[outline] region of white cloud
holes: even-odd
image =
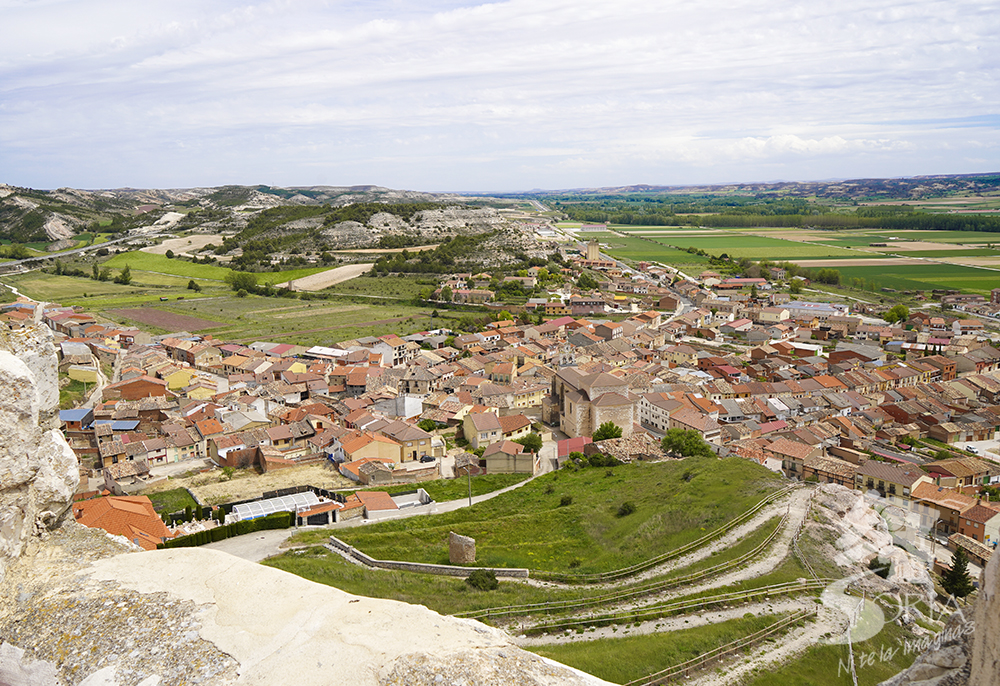
[[[994,49],[1000,21],[991,2],[958,1],[846,0],[840,3],[625,0],[621,2],[526,0],[477,4],[456,2],[313,2],[290,0],[206,3],[181,0],[128,3],[65,1],[46,3],[7,3],[0,43],[0,166],[9,182],[42,186],[187,185],[229,182],[313,183],[317,167],[340,182],[367,181],[420,188],[555,187],[635,182],[677,183],[746,178],[803,178],[821,168],[825,177],[991,170],[998,166],[996,116],[960,128],[925,122],[1000,114],[1000,53]],[[964,168],[970,158],[992,160],[974,169]]]

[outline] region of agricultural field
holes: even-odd
[[[588,233],[581,236],[586,240],[595,238],[602,243],[602,251],[615,257],[632,260],[646,260],[657,261],[670,264],[705,265],[709,261],[703,256],[690,253],[666,245],[663,238],[644,238],[640,236],[623,236],[611,233]],[[678,238],[677,244],[686,247]]]
[[[427,329],[433,326],[429,308],[414,306],[408,303],[386,304],[382,301],[360,302],[345,298],[317,301],[310,301],[254,296],[239,298],[230,293],[225,296],[171,302],[155,308],[168,312],[221,322],[220,327],[201,331],[233,342],[250,342],[261,339],[293,343],[307,346],[318,345],[329,345],[334,342],[366,335],[381,335]]]
[[[947,288],[959,289],[974,293],[987,293],[1000,283],[1000,271],[979,268],[954,264],[944,264],[939,262],[919,264],[899,264],[887,259],[868,266],[855,265],[834,267],[841,273],[842,281],[857,278],[874,281],[881,287],[887,287],[899,290],[929,290]]]
[[[138,271],[171,275],[180,277],[224,281],[226,276],[232,270],[227,267],[194,263],[183,260],[167,258],[166,256],[139,251],[118,254],[103,263],[104,266],[119,270],[128,265],[133,275]],[[264,272],[256,274],[259,283],[279,283],[323,271],[330,267],[313,267],[313,268],[274,272]]]
[[[677,232],[676,236],[650,236],[649,240],[653,240],[660,243],[673,245],[679,248],[696,247],[716,256],[724,253],[734,258],[785,260],[822,259],[845,257],[865,257],[864,253],[860,253],[835,246],[819,245],[781,238],[731,231],[692,232]],[[653,259],[669,263],[670,259],[660,259],[651,255],[645,258],[632,257],[624,252],[611,249],[613,254],[632,259]]]
[[[223,281],[194,279],[202,289],[199,293],[188,289],[189,276],[173,276],[132,269],[133,282],[127,285],[96,281],[85,277],[61,276],[38,271],[6,276],[3,280],[30,297],[71,306],[78,306],[116,323],[137,326],[156,334],[188,329],[219,337],[250,341],[265,338],[307,345],[324,345],[365,335],[381,335],[427,329],[451,320],[429,317],[433,308],[413,306],[411,302],[415,279],[381,280],[379,284],[369,283],[356,287],[357,295],[334,296],[331,300],[301,300],[250,296],[239,299]],[[196,265],[153,255],[165,261],[198,268],[219,269],[210,265]],[[368,298],[360,294],[378,290],[384,297]],[[273,279],[287,278],[291,272],[266,274]],[[202,323],[173,318],[178,315],[209,321]]]

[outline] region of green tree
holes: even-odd
[[[196,292],[201,292],[202,288],[194,279],[190,279],[186,289],[192,290]]]
[[[715,454],[698,431],[678,429],[674,428],[667,431],[661,442],[661,447],[665,452],[686,457],[693,457],[698,456],[711,457]]]
[[[112,271],[110,267],[105,267],[100,270],[98,277],[98,280],[102,282],[110,281]]]
[[[620,438],[622,435],[622,429],[613,422],[609,421],[601,424],[597,430],[593,433],[592,438],[593,441],[598,441],[615,438]]]
[[[424,419],[419,422],[417,426],[421,429],[427,432],[433,431],[437,429],[438,425],[434,420],[428,419]]]
[[[100,279],[100,269],[96,261],[92,266],[92,277],[95,281]]]
[[[904,322],[909,319],[909,308],[903,304],[898,304],[893,307],[884,315],[884,319],[889,323]]]
[[[576,285],[582,290],[592,290],[598,288],[598,282],[593,277],[586,273],[582,273],[578,279]]]
[[[126,264],[114,281],[119,284],[125,285],[129,285],[132,279],[129,265]]]
[[[538,433],[532,432],[525,436],[514,441],[515,442],[523,446],[533,453],[539,453],[542,447],[542,440]]]
[[[501,310],[497,315],[497,321],[512,321],[513,317],[511,313],[505,310]]]
[[[248,292],[253,292],[257,286],[257,276],[253,273],[238,271],[232,271],[226,274],[225,280],[228,285],[230,285],[231,289],[237,292],[241,290]]]
[[[789,288],[789,292],[794,295],[799,295],[802,291],[802,286],[801,281],[797,279],[793,279],[790,283]]]
[[[958,547],[952,558],[952,562],[951,569],[945,572],[942,578],[942,586],[946,592],[955,597],[964,597],[970,594],[974,589],[973,584],[968,572],[968,556],[963,548]]]
[[[441,290],[440,296],[441,300],[446,301],[451,301],[453,297],[453,289],[449,286],[444,286]]]
[[[755,300],[759,297],[758,289],[756,284],[752,284],[751,287],[750,297]]]

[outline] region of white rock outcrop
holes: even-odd
[[[15,331],[0,331],[0,577],[9,561],[21,555],[31,536],[56,525],[68,509],[79,482],[79,474],[75,455],[58,428],[58,382],[55,350],[48,327],[36,325]]]

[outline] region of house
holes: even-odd
[[[864,491],[874,490],[894,504],[897,499],[909,502],[913,488],[922,483],[932,483],[932,479],[925,473],[914,465],[895,465],[875,460],[869,460],[858,466],[856,470],[854,488]]]
[[[513,441],[528,435],[532,429],[530,420],[522,414],[500,416],[499,421],[503,439]]]
[[[134,400],[148,397],[173,396],[168,389],[166,381],[145,375],[128,379],[105,386],[102,392],[102,400]]]
[[[1000,511],[988,506],[979,500],[976,504],[962,512],[959,521],[959,533],[992,548],[996,546],[1000,539]]]
[[[370,432],[356,432],[351,436],[345,435],[341,440],[345,461],[354,462],[364,458],[382,458],[389,459],[396,463],[401,463],[403,459],[402,446],[398,441]]]
[[[522,473],[535,474],[538,464],[535,456],[519,444],[511,441],[502,440],[491,444],[484,450],[483,459],[486,464],[486,473]]]
[[[465,437],[474,450],[483,447],[502,439],[502,427],[498,415],[493,412],[468,413],[463,420],[463,431]]]
[[[122,536],[146,550],[154,550],[158,544],[173,536],[155,511],[149,498],[145,496],[108,496],[74,503],[73,508],[74,519],[80,524],[93,528],[100,528],[113,535]]]

